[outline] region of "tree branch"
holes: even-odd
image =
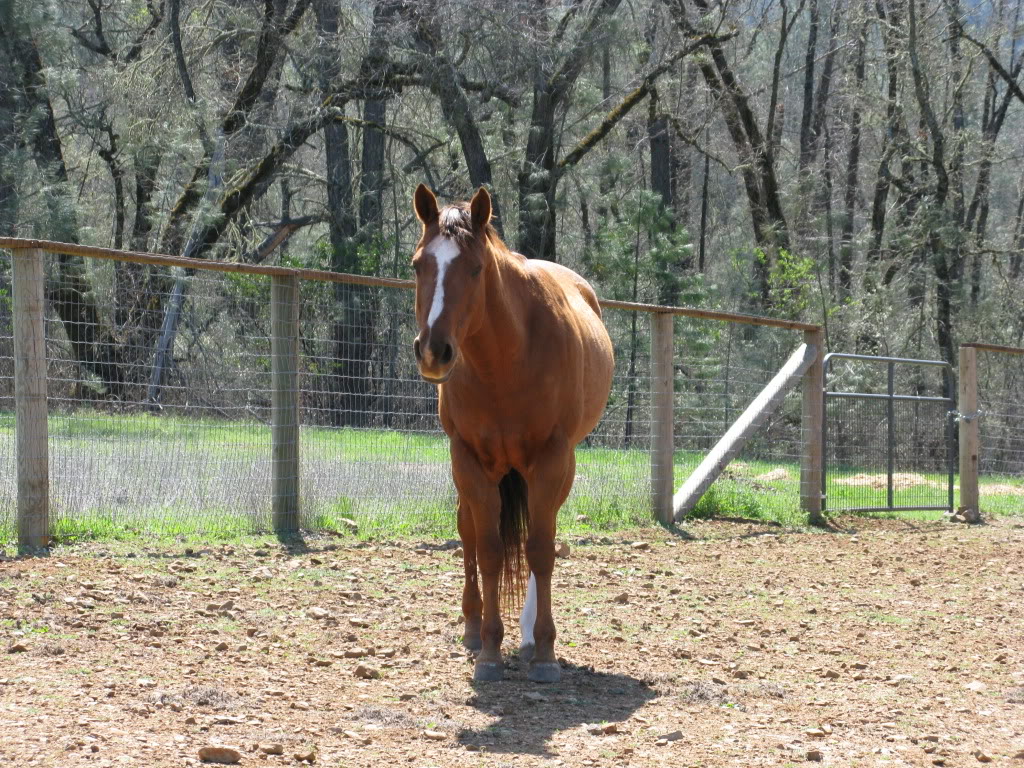
[[[992,68],[1005,82],[1011,93],[1024,104],[1024,93],[1013,75],[1003,67],[992,51],[983,43],[968,35],[965,30],[961,26],[959,33],[961,37],[979,48],[989,62]],[[1018,74],[1021,69],[1018,67]]]
[[[622,102],[609,112],[598,126],[579,142],[556,166],[560,173],[576,164],[614,128],[625,116],[651,92],[658,78],[666,72],[673,68],[678,61],[702,47],[723,42],[735,36],[735,32],[722,36],[704,35],[684,48],[679,50],[668,59],[646,75],[640,85],[625,97]]]

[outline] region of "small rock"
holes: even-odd
[[[369,651],[367,649],[359,647],[356,647],[345,650],[344,654],[344,658],[362,658],[369,655]]]
[[[223,764],[236,764],[240,762],[241,758],[241,753],[234,749],[222,746],[206,746],[199,749],[198,755],[201,762],[209,762]]]
[[[975,680],[965,685],[965,687],[969,689],[977,692],[981,692],[986,690],[988,686],[984,683],[977,680]]]
[[[634,550],[644,550],[649,549],[649,543],[644,541],[638,541],[632,543],[631,548]]]
[[[296,761],[311,764],[316,763],[316,755],[315,750],[311,750],[307,752],[294,753],[293,756]]]
[[[447,735],[443,732],[431,730],[425,730],[422,735],[428,740],[437,741],[441,741],[446,739]]]
[[[612,602],[619,604],[625,604],[629,602],[629,594],[624,592],[612,598]]]
[[[216,645],[214,649],[217,651],[223,651],[228,650],[229,647],[227,643],[222,641]]]
[[[370,623],[364,619],[356,617],[349,618],[349,624],[354,627],[363,628],[368,628],[370,625]]]
[[[823,759],[823,753],[819,750],[813,749],[806,752],[806,760],[814,762],[821,762]]]
[[[683,734],[681,730],[677,730],[664,734],[657,738],[666,742],[670,742],[678,740],[682,738]]]
[[[464,550],[461,546],[452,551],[453,558],[460,558],[464,556]]]
[[[824,678],[835,680],[840,678],[840,673],[834,670],[826,670],[823,674]]]
[[[804,731],[805,735],[814,738],[819,738],[825,736],[825,731],[819,728],[809,728]]]
[[[355,668],[354,675],[357,677],[363,679],[379,679],[381,676],[380,671],[375,668],[365,665],[360,665]]]
[[[273,744],[266,744],[258,746],[258,750],[262,753],[269,755],[284,755],[284,748],[282,744],[278,743]]]
[[[985,763],[992,762],[993,758],[981,749],[975,751],[971,754],[980,762]]]
[[[330,612],[323,608],[314,606],[306,610],[306,615],[310,618],[317,620],[322,620],[330,617]]]
[[[555,551],[556,557],[561,558],[568,558],[571,552],[569,544],[566,542],[560,542],[562,541],[556,543]]]

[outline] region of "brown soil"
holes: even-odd
[[[1015,495],[1020,496],[1024,495],[1024,487],[1005,484],[985,484],[980,487],[980,492],[982,496],[987,494],[996,495]]]
[[[830,766],[969,766],[981,757],[1019,766],[1024,744],[1024,645],[1021,641],[1024,525],[1004,518],[986,526],[842,520],[858,533],[808,534],[743,524],[695,523],[679,536],[651,529],[573,545],[571,556],[557,563],[555,604],[565,676],[556,686],[532,686],[511,654],[504,683],[473,685],[471,662],[458,644],[461,563],[451,550],[421,545],[352,546],[316,538],[300,549],[264,544],[140,550],[132,556],[98,545],[58,549],[49,558],[0,561],[0,764],[20,766],[197,766],[200,747],[225,744],[241,752],[241,765],[297,765],[296,754],[326,766],[778,766],[818,759]],[[264,755],[258,748],[280,744],[284,755]],[[517,644],[518,630],[508,626],[506,647]]]
[[[756,479],[765,482],[773,482],[789,480],[790,476],[789,472],[784,468],[780,467],[757,476]]]
[[[875,489],[882,489],[887,487],[888,478],[886,474],[876,474],[872,475],[861,473],[848,477],[830,479],[830,481],[840,485],[863,487],[869,487]],[[945,487],[944,485],[930,481],[922,475],[914,473],[893,473],[893,487],[899,490],[924,485],[935,487]]]

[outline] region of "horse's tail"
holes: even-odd
[[[524,551],[524,547],[529,525],[528,498],[528,490],[525,478],[512,467],[499,483],[499,491],[501,502],[499,530],[503,551],[503,571],[501,580],[502,604],[506,611],[514,611],[520,607],[528,576],[528,566]]]

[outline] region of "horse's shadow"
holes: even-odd
[[[464,729],[458,736],[459,742],[469,749],[492,753],[509,753],[554,756],[549,743],[556,733],[592,724],[621,723],[658,694],[643,681],[626,675],[597,671],[592,667],[562,662],[562,681],[552,685],[539,685],[529,682],[526,677],[526,667],[513,655],[506,663],[505,680],[499,683],[474,683],[475,695],[467,702],[481,711],[498,716],[498,721],[480,730]]]

